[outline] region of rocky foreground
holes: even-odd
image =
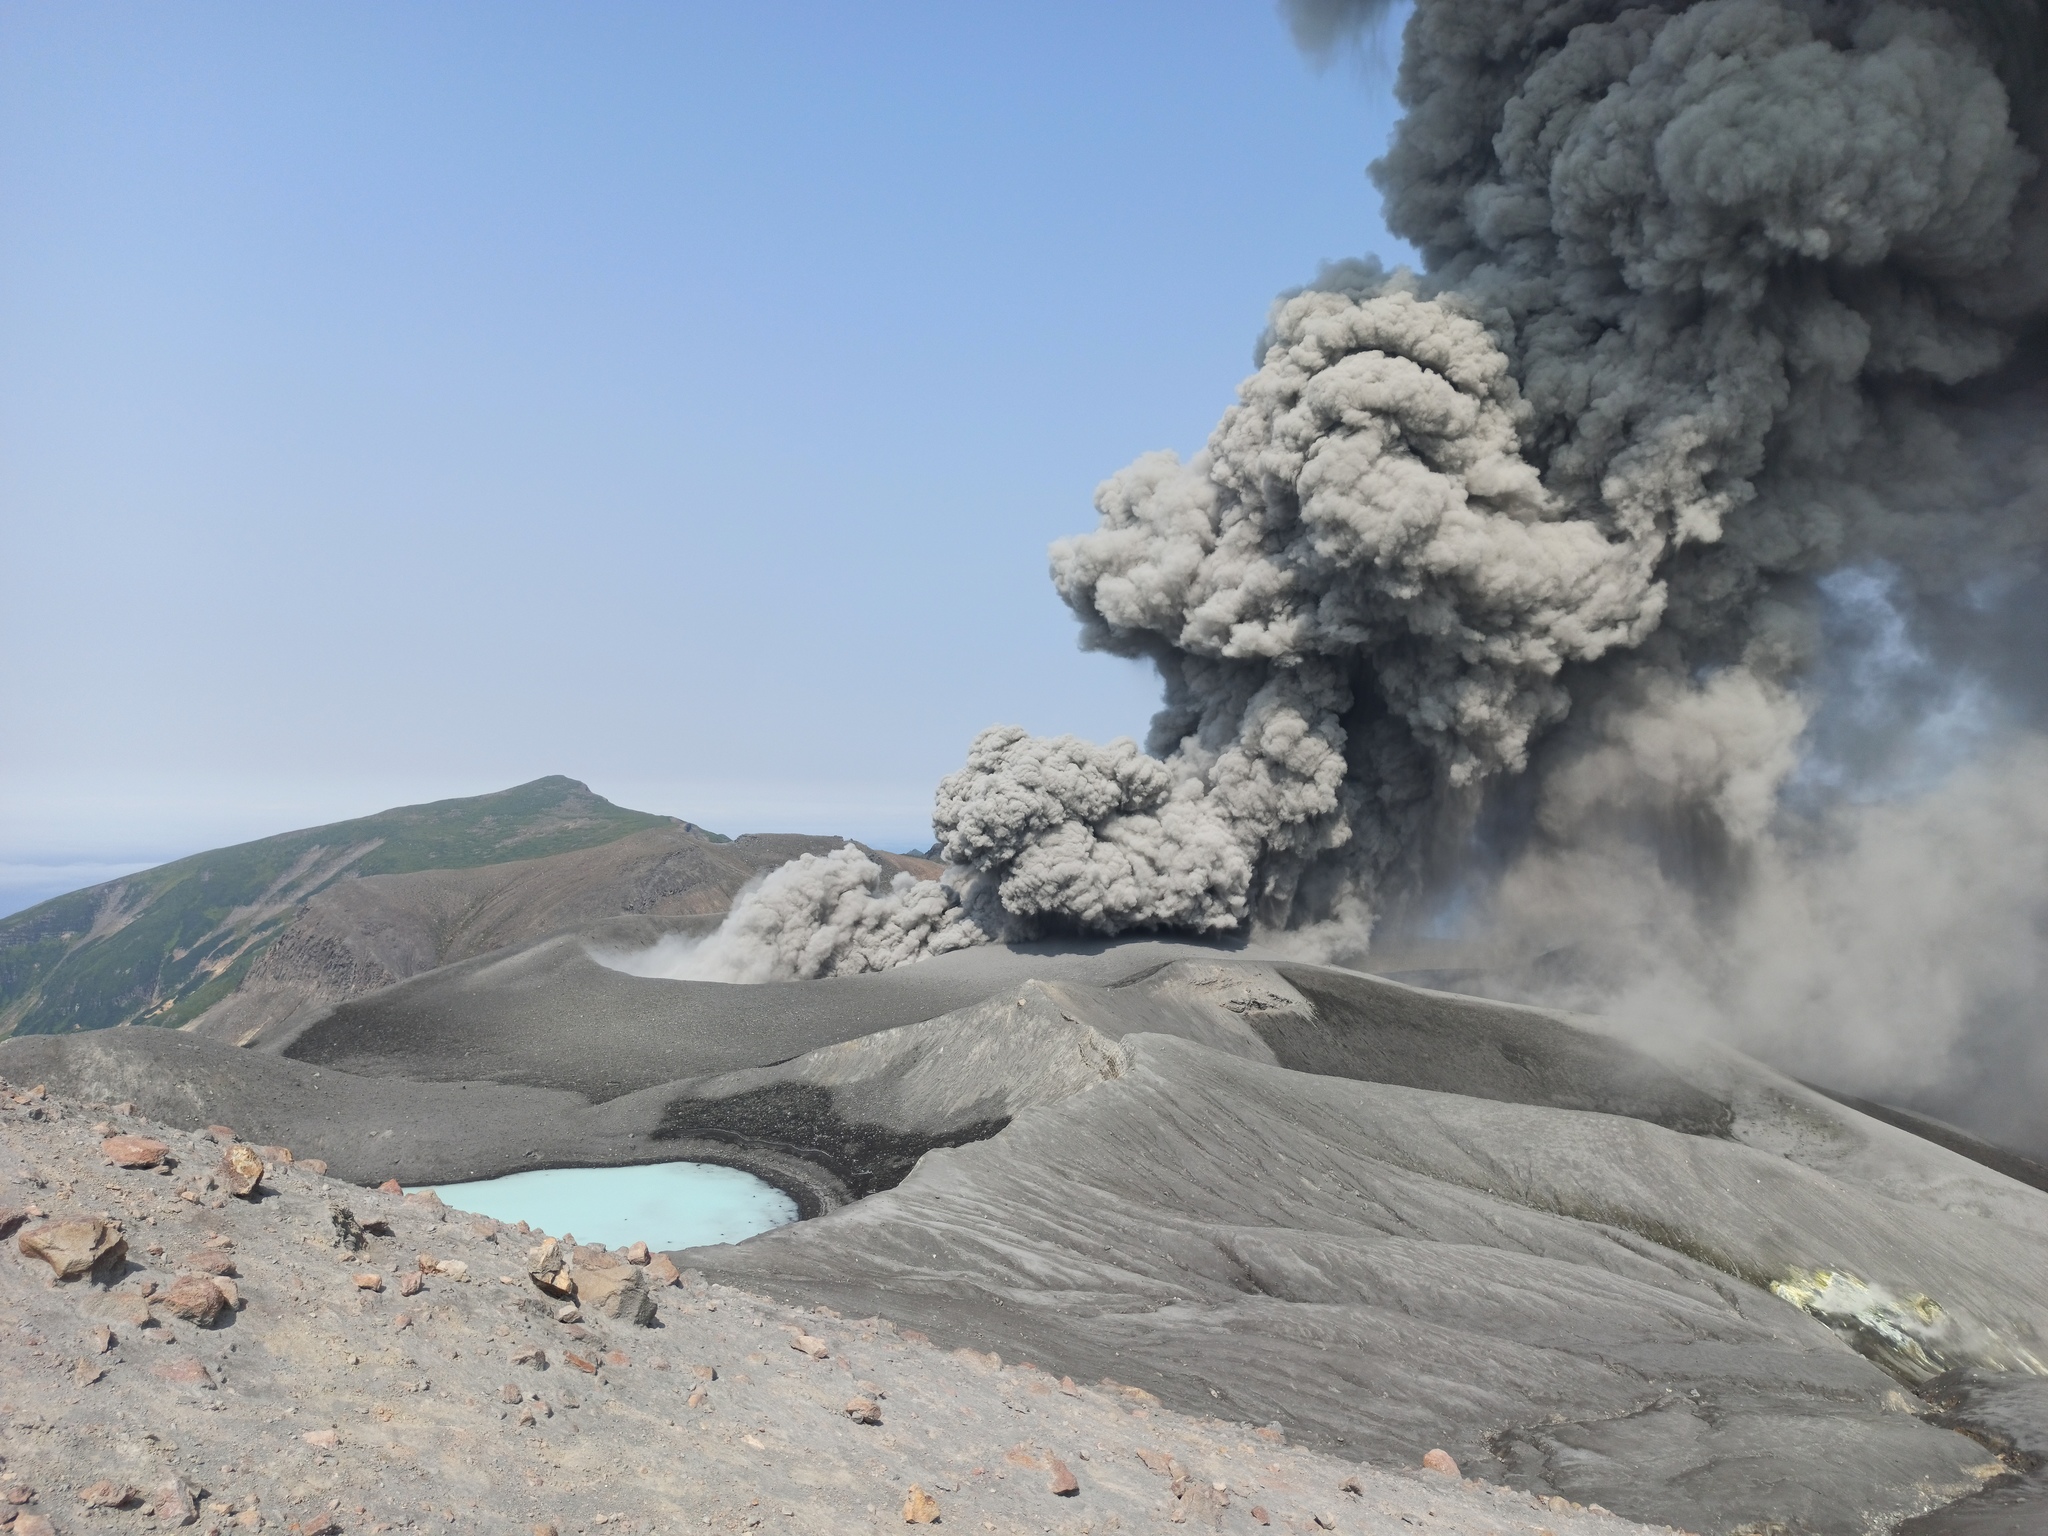
[[[348,1186],[280,1148],[244,1147],[225,1126],[194,1133],[0,1081],[0,1524],[15,1536],[188,1527],[211,1536],[272,1529],[308,1536],[397,1529],[839,1531],[930,1523],[967,1530],[1094,1533],[1182,1525],[1202,1530],[1615,1536],[1650,1529],[1592,1509],[1460,1478],[1440,1453],[1425,1467],[1378,1471],[1288,1445],[1281,1431],[1169,1413],[1145,1392],[1106,1381],[1086,1386],[969,1350],[945,1351],[886,1320],[795,1309],[673,1269],[643,1250],[615,1255],[453,1211],[428,1196]]]

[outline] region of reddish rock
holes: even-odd
[[[1070,1376],[1061,1376],[1058,1389],[1064,1394],[1073,1397],[1080,1397],[1080,1390]]]
[[[207,1128],[207,1135],[217,1143],[228,1144],[234,1143],[237,1139],[236,1135],[232,1129],[221,1125],[214,1125]]]
[[[304,1432],[301,1437],[305,1443],[318,1449],[331,1450],[337,1449],[339,1444],[338,1431],[330,1427]]]
[[[1058,1457],[1048,1454],[1047,1459],[1047,1469],[1049,1473],[1049,1491],[1058,1496],[1076,1496],[1079,1491],[1079,1483],[1066,1463]]]
[[[176,1315],[203,1326],[210,1325],[228,1303],[225,1295],[212,1278],[198,1275],[185,1275],[178,1278],[163,1295],[162,1304]]]
[[[652,1256],[647,1244],[643,1241],[633,1243],[622,1252],[627,1263],[637,1266],[644,1266],[650,1264]]]
[[[328,1173],[328,1165],[324,1160],[308,1158],[297,1160],[295,1166],[302,1170],[315,1175],[324,1176]]]
[[[707,1381],[717,1380],[717,1370],[710,1364],[697,1364],[690,1367],[691,1372],[696,1379]]]
[[[191,1357],[181,1357],[153,1367],[152,1373],[157,1379],[173,1384],[194,1386],[206,1389],[213,1389],[214,1383],[210,1374],[198,1359]]]
[[[74,1382],[81,1386],[89,1386],[101,1380],[106,1374],[104,1368],[87,1359],[80,1358],[76,1363],[72,1373]]]
[[[934,1524],[940,1521],[940,1509],[937,1500],[919,1486],[911,1485],[902,1509],[902,1518],[906,1524]]]
[[[196,1520],[198,1512],[197,1503],[182,1480],[174,1478],[159,1487],[151,1497],[151,1512],[158,1521],[175,1526],[189,1525]]]
[[[181,1262],[183,1269],[215,1276],[231,1276],[237,1273],[234,1257],[226,1250],[216,1247],[208,1247],[185,1257]]]
[[[878,1425],[882,1422],[878,1405],[873,1401],[864,1397],[856,1397],[849,1400],[844,1406],[843,1411],[849,1419],[856,1423],[868,1425]]]
[[[504,1383],[500,1389],[500,1396],[502,1401],[509,1404],[515,1404],[521,1401],[523,1397],[522,1389],[514,1383]]]
[[[379,1193],[400,1194],[404,1193],[402,1185],[396,1179],[387,1179],[377,1187]]]
[[[47,1519],[32,1513],[24,1513],[16,1517],[10,1529],[13,1536],[56,1536],[55,1529]]]
[[[680,1283],[680,1271],[664,1254],[653,1254],[647,1262],[647,1274],[650,1283],[658,1287],[674,1286]]]
[[[590,1374],[595,1374],[598,1368],[596,1363],[572,1352],[564,1352],[564,1361],[567,1365]]]
[[[253,1149],[237,1141],[227,1147],[215,1172],[215,1177],[229,1194],[249,1199],[259,1192],[261,1181],[267,1170],[262,1158]]]
[[[805,1354],[815,1361],[823,1361],[829,1357],[829,1349],[825,1341],[800,1331],[790,1339],[790,1347]]]
[[[101,1142],[101,1150],[116,1167],[143,1169],[157,1166],[165,1160],[169,1153],[169,1147],[161,1141],[146,1137],[122,1134],[110,1136]]]
[[[547,1363],[547,1357],[544,1349],[538,1346],[528,1345],[518,1350],[509,1357],[513,1364],[531,1364],[544,1367]]]
[[[353,1275],[353,1284],[357,1289],[372,1292],[381,1292],[384,1287],[383,1276],[375,1272],[359,1272]]]
[[[424,1277],[416,1271],[406,1273],[399,1278],[398,1289],[400,1294],[408,1297],[420,1294],[424,1287]]]
[[[101,1480],[79,1491],[78,1497],[81,1503],[90,1508],[118,1509],[139,1501],[141,1496],[138,1490],[131,1486],[111,1480]]]
[[[95,1353],[104,1354],[111,1350],[116,1342],[116,1337],[111,1327],[102,1325],[93,1329],[90,1335],[91,1344]]]
[[[15,1506],[25,1505],[33,1501],[36,1497],[34,1489],[26,1485],[16,1484],[8,1487],[0,1497],[4,1497],[6,1503]]]
[[[257,1149],[260,1156],[272,1163],[290,1165],[295,1161],[290,1148],[281,1146],[265,1146]]]
[[[1268,1526],[1271,1522],[1271,1517],[1269,1513],[1263,1506],[1253,1505],[1249,1512],[1253,1521],[1262,1526]]]
[[[621,1350],[612,1350],[605,1355],[605,1362],[613,1366],[622,1367],[629,1365],[629,1357]]]
[[[17,1240],[18,1250],[26,1257],[42,1259],[64,1280],[71,1280],[118,1263],[126,1257],[126,1242],[117,1226],[101,1218],[73,1218],[46,1222],[23,1231]]]
[[[333,1536],[342,1529],[330,1513],[322,1511],[314,1514],[297,1523],[298,1536]]]
[[[694,1408],[699,1408],[703,1406],[709,1401],[708,1392],[701,1386],[692,1390],[687,1400],[687,1406]]]
[[[1454,1478],[1459,1478],[1460,1472],[1457,1463],[1447,1452],[1439,1448],[1428,1451],[1422,1459],[1422,1466],[1427,1470]]]

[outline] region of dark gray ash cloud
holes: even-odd
[[[988,731],[938,792],[934,825],[955,870],[945,883],[890,880],[854,853],[798,863],[770,878],[701,957],[721,975],[816,975],[873,969],[990,938],[1159,929],[1320,934],[1339,947],[1416,928],[1456,895],[1502,957],[1565,954],[1575,1002],[1610,1001],[1652,972],[1668,997],[1715,990],[1694,960],[1803,882],[1814,941],[1855,909],[1876,848],[1912,845],[1900,818],[1943,820],[2040,774],[2039,566],[2048,478],[2041,323],[2048,310],[2048,200],[2041,171],[2044,23],[2033,4],[1420,0],[1406,29],[1398,90],[1407,113],[1376,175],[1390,226],[1424,254],[1423,274],[1345,263],[1275,304],[1256,370],[1195,458],[1149,453],[1102,484],[1097,528],[1054,545],[1051,575],[1093,647],[1154,662],[1166,695],[1144,747]],[[1926,674],[1918,687],[1849,705],[1857,669],[1824,578],[1863,572]],[[1871,789],[1923,747],[1958,689],[1970,692],[1978,777],[1902,799]],[[1380,4],[1294,0],[1287,14],[1303,46],[1328,51],[1385,14]]]

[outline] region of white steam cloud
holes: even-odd
[[[1423,275],[1347,263],[1276,303],[1255,371],[1198,456],[1146,455],[1100,487],[1098,528],[1053,546],[1052,577],[1093,647],[1155,662],[1166,696],[1144,748],[989,730],[938,792],[934,825],[952,870],[943,882],[892,876],[851,850],[778,871],[707,945],[731,979],[857,973],[984,940],[1074,932],[1418,929],[1455,896],[1492,941],[1506,985],[1787,1029],[1814,1041],[1891,1029],[1872,1083],[1946,1072],[1992,996],[2023,996],[2040,968],[2048,751],[2040,743],[2041,550],[2048,514],[2042,323],[2048,312],[2042,17],[2022,0],[1417,0],[1398,77],[1406,115],[1376,174],[1390,226],[1424,253]],[[2006,959],[1939,982],[1843,991],[1837,958],[1882,977],[1963,924],[2013,947]],[[1966,692],[1980,764],[1894,792]],[[1382,15],[1375,0],[1295,0],[1286,8],[1304,46],[1327,50]],[[1832,573],[1877,572],[1888,637],[1857,631]],[[1879,639],[1918,663],[1869,681]],[[1922,1046],[1898,1048],[1901,996],[1922,1020]]]

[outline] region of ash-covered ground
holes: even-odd
[[[0,1515],[14,1535],[187,1528],[208,1533],[457,1530],[836,1532],[904,1527],[907,1508],[950,1529],[1079,1533],[1191,1529],[1605,1536],[1642,1529],[1618,1518],[1420,1468],[1379,1471],[1289,1444],[1278,1430],[1172,1413],[1139,1388],[1067,1381],[1028,1364],[939,1346],[885,1319],[790,1306],[651,1262],[641,1272],[655,1299],[651,1327],[589,1309],[570,1322],[528,1274],[541,1236],[449,1210],[430,1198],[355,1189],[267,1151],[263,1180],[246,1199],[226,1193],[223,1140],[15,1085],[0,1093],[0,1218],[12,1226],[0,1265]],[[99,1225],[103,1261],[72,1280],[30,1252],[67,1220]],[[168,1168],[120,1168],[103,1148],[110,1135],[160,1140]],[[207,1323],[191,1296],[207,1285],[234,1297]],[[587,1270],[622,1267],[622,1256],[583,1251]]]

